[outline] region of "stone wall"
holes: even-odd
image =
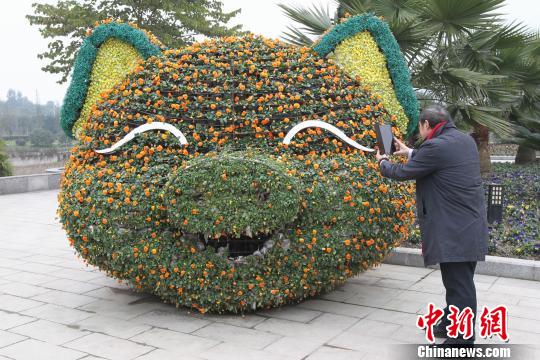
[[[63,162],[69,158],[69,149],[65,148],[40,148],[36,149],[18,150],[12,149],[8,149],[7,152],[9,159],[13,167],[22,167]]]
[[[0,177],[0,195],[46,190],[59,189],[60,183],[61,173],[45,173],[43,174],[39,174],[18,176]]]

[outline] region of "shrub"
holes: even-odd
[[[500,224],[495,224],[490,230],[490,251],[495,254],[506,254],[512,256],[534,256],[540,259],[540,165],[536,164],[527,166],[500,163],[492,165],[492,173],[483,180],[487,183],[504,184],[503,219]]]
[[[489,255],[503,256],[536,259],[540,259],[540,236],[539,232],[540,226],[540,164],[523,166],[506,163],[493,163],[491,174],[485,174],[483,180],[486,191],[489,183],[504,184],[503,215],[502,223],[493,223],[489,229],[489,242],[488,247]],[[414,229],[410,234],[405,246],[420,247],[422,243],[418,225]]]
[[[4,141],[0,138],[0,177],[9,176],[13,174],[11,165],[9,162],[8,156],[5,152],[5,145]]]
[[[25,146],[27,141],[25,140],[27,139],[16,139],[15,142],[16,145],[19,146]]]
[[[51,147],[53,144],[54,140],[54,136],[49,130],[45,129],[35,129],[31,132],[30,136],[30,140],[33,146],[38,147]]]

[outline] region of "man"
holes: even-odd
[[[467,307],[471,308],[476,320],[476,293],[473,277],[477,261],[483,261],[487,252],[488,234],[487,219],[482,181],[480,173],[479,155],[474,139],[458,130],[444,107],[437,105],[430,105],[420,113],[419,132],[424,141],[417,149],[410,149],[399,140],[395,140],[396,150],[395,154],[408,156],[408,162],[404,164],[394,164],[384,155],[376,154],[381,174],[386,177],[400,181],[416,179],[416,194],[417,216],[422,239],[422,251],[425,266],[439,263],[443,282],[446,292],[446,303],[445,314],[442,319],[433,329],[436,337],[447,337],[449,306],[454,304],[461,312]],[[456,339],[447,338],[444,344],[474,344],[474,331],[473,337],[467,340],[460,336]]]

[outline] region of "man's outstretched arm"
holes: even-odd
[[[400,181],[418,179],[428,175],[439,168],[440,164],[440,155],[438,152],[437,145],[430,141],[425,143],[418,149],[411,152],[409,160],[406,164],[398,163],[396,164],[386,159],[380,161],[380,172],[385,177]]]

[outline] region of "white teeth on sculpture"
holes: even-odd
[[[186,138],[182,132],[177,128],[173,125],[168,123],[162,122],[154,122],[141,125],[132,130],[120,140],[111,147],[99,150],[93,150],[100,154],[109,154],[115,152],[118,148],[127,143],[135,138],[135,135],[148,131],[153,130],[165,130],[170,132],[178,138],[179,142],[183,145],[187,145],[188,143]]]
[[[299,123],[289,130],[283,141],[284,144],[289,144],[293,137],[300,131],[306,128],[312,127],[321,128],[326,130],[332,133],[339,138],[344,141],[351,146],[363,151],[370,152],[376,151],[375,150],[361,145],[354,140],[349,137],[342,131],[336,127],[330,124],[320,120],[308,120]]]
[[[252,254],[253,256],[262,257],[260,258],[264,257],[264,255],[261,251],[257,250]]]
[[[245,258],[242,256],[238,256],[238,257],[233,260],[233,261],[235,265],[240,264],[246,263],[244,262],[246,261]]]
[[[225,253],[227,249],[227,247],[219,247],[217,250],[218,257],[219,256],[223,256]]]
[[[118,230],[119,235],[124,235],[129,232],[131,231],[123,227],[119,227]]]
[[[282,249],[288,249],[290,246],[290,240],[285,238],[282,233],[277,233],[275,238],[269,239],[265,241],[261,247],[248,256],[252,255],[257,257],[262,258],[272,249],[276,246],[276,239]],[[235,265],[242,264],[247,261],[246,256],[226,257],[227,251],[228,253],[229,245],[221,246],[216,249],[216,254],[221,257],[226,258],[230,265]],[[198,249],[202,251],[208,247],[208,243],[211,237],[204,235],[200,236],[195,234],[185,233],[183,235],[186,239],[191,240],[195,242]]]
[[[264,246],[266,248],[271,249],[274,245],[274,241],[270,239],[270,240],[265,241]]]
[[[284,239],[282,243],[281,247],[286,250],[290,248],[290,240],[288,239]]]

